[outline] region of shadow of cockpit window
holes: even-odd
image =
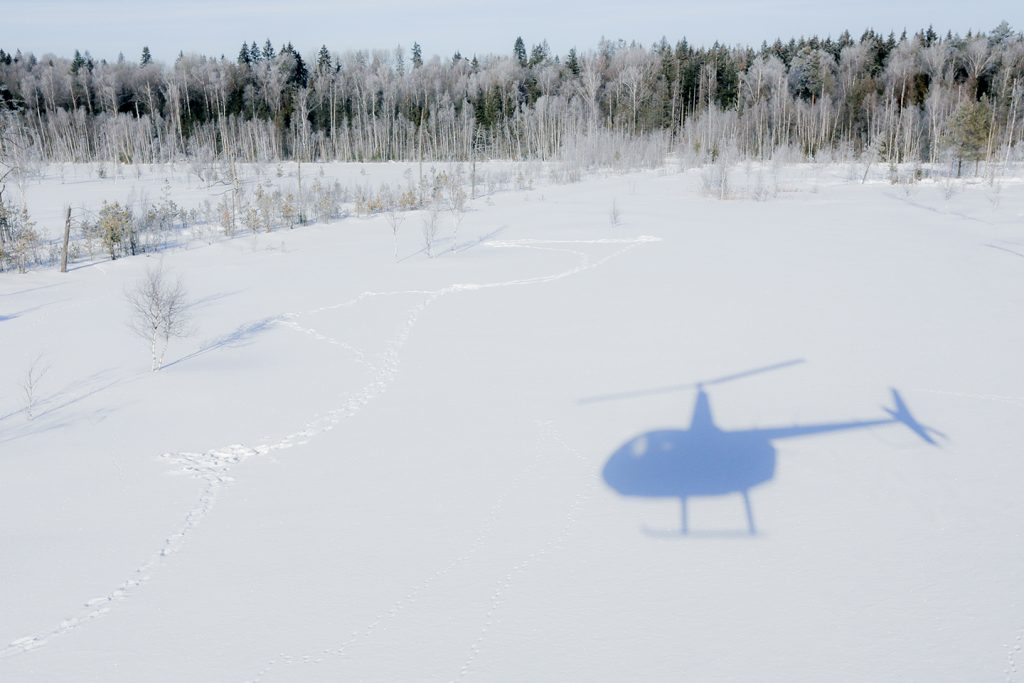
[[[882,407],[886,417],[742,430],[723,430],[715,422],[706,386],[792,365],[800,361],[791,361],[736,374],[695,385],[685,385],[585,399],[581,403],[617,399],[696,387],[696,396],[690,426],[684,429],[661,429],[645,432],[630,439],[612,453],[603,469],[603,479],[610,488],[623,496],[678,499],[681,504],[681,529],[675,535],[691,535],[687,505],[691,498],[734,495],[741,496],[746,518],[746,536],[755,536],[758,532],[750,497],[751,490],[775,477],[776,463],[775,441],[831,432],[865,429],[897,424],[905,426],[930,445],[937,445],[933,435],[945,436],[915,420],[899,391],[891,390],[893,407]],[[718,531],[700,530],[692,535],[734,537],[741,531]]]

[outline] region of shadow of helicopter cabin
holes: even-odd
[[[586,403],[695,388],[697,393],[689,429],[663,429],[646,432],[629,440],[612,454],[603,469],[603,480],[620,495],[656,498],[678,498],[681,502],[681,535],[690,534],[687,516],[687,500],[694,497],[738,494],[742,496],[749,535],[756,535],[757,531],[750,499],[750,490],[774,478],[776,461],[775,440],[825,433],[901,424],[909,428],[930,445],[937,445],[930,434],[942,434],[920,424],[913,416],[897,390],[891,389],[894,408],[882,408],[889,417],[783,427],[725,431],[715,423],[706,387],[803,362],[796,360],[747,371],[691,385],[684,385],[584,399],[581,403]]]

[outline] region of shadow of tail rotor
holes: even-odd
[[[891,391],[894,408],[883,407],[883,409],[893,420],[902,424],[919,436],[922,440],[931,445],[935,446],[939,445],[932,435],[945,439],[945,434],[934,429],[926,426],[919,422],[910,411],[906,403],[900,394],[896,389],[892,388]]]

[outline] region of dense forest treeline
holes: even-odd
[[[139,61],[98,61],[76,50],[73,59],[0,51],[0,151],[7,160],[157,162],[181,159],[280,160],[467,160],[473,158],[600,160],[609,150],[644,149],[653,159],[673,149],[684,149],[708,159],[724,154],[766,159],[783,146],[811,158],[824,152],[856,155],[868,150],[880,160],[895,162],[1015,158],[1024,123],[1024,38],[1004,22],[988,33],[939,36],[929,28],[910,35],[881,35],[869,29],[856,40],[846,31],[837,39],[811,37],[763,44],[759,49],[662,41],[651,46],[603,41],[593,50],[554,56],[545,41],[529,49],[519,38],[508,55],[424,59],[419,44],[410,50],[334,53],[325,48],[305,58],[290,45],[245,43],[234,58],[179,55],[172,65],[157,63],[145,48]]]

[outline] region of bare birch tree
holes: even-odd
[[[397,263],[398,260],[399,234],[399,229],[404,218],[399,208],[392,205],[387,210],[385,214],[393,235],[394,251],[394,258]]]
[[[153,371],[161,370],[170,339],[188,336],[191,331],[188,312],[189,306],[185,289],[180,277],[170,280],[161,267],[147,269],[145,276],[124,293],[131,310],[130,326],[133,331],[149,343]]]

